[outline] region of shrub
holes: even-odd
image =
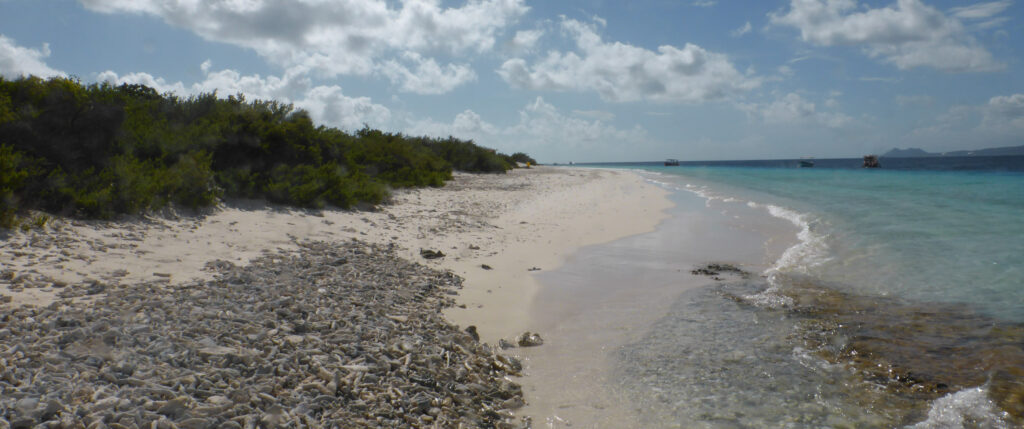
[[[0,145],[0,227],[8,228],[12,227],[19,207],[19,198],[26,181],[33,176],[34,172],[25,156],[7,145]]]
[[[450,163],[456,170],[468,172],[485,173],[503,173],[514,167],[494,150],[477,146],[471,141],[463,141],[450,137],[444,140],[437,139],[435,140],[421,139],[422,143],[436,154]]]
[[[197,208],[214,204],[221,195],[221,190],[217,187],[214,174],[211,168],[212,156],[204,151],[196,151],[183,156],[166,171],[167,181],[166,191],[171,202],[192,208]]]
[[[220,99],[212,92],[182,99],[142,85],[82,84],[75,79],[29,77],[9,81],[0,76],[0,216],[3,224],[12,224],[15,212],[31,208],[87,217],[106,218],[156,209],[171,203],[194,208],[211,205],[223,196],[266,198],[279,203],[318,208],[330,204],[345,208],[362,204],[379,204],[387,198],[389,187],[442,186],[455,170],[474,172],[504,172],[514,166],[513,158],[464,140],[412,137],[365,128],[353,134],[314,124],[308,113],[277,101],[247,101],[241,95]]]
[[[536,160],[526,154],[522,152],[515,152],[510,157],[513,162],[535,165],[537,164]]]
[[[332,163],[316,168],[306,165],[292,166],[280,165],[273,170],[263,191],[269,200],[280,203],[312,208],[322,208],[327,203],[343,208],[348,208],[360,202],[375,204],[382,202],[387,196],[386,187],[361,173],[348,174],[346,170]]]

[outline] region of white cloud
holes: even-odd
[[[619,145],[638,142],[646,138],[646,131],[639,125],[631,129],[619,129],[600,120],[589,120],[570,117],[562,114],[552,105],[544,101],[541,97],[537,97],[534,102],[527,105],[520,113],[520,122],[509,130],[511,134],[527,136],[533,141],[544,146],[553,145],[560,145],[574,147],[592,147],[597,143],[610,143]]]
[[[730,34],[734,37],[740,37],[752,31],[752,25],[748,20],[744,25],[734,30]]]
[[[586,147],[591,150],[600,146],[616,147],[625,144],[636,144],[647,140],[647,131],[640,126],[630,129],[619,129],[601,119],[586,119],[569,116],[562,113],[556,107],[538,97],[532,102],[527,104],[519,113],[519,123],[505,127],[500,127],[487,122],[470,109],[457,115],[451,123],[437,122],[431,119],[410,122],[406,130],[407,134],[441,137],[454,136],[460,138],[469,138],[488,147],[502,147],[509,151],[531,151],[556,152],[566,149]]]
[[[982,121],[980,126],[982,130],[999,133],[1010,132],[1018,133],[1024,130],[1024,94],[1017,93],[1007,96],[996,96],[991,98],[987,104],[982,107],[983,115]]]
[[[373,103],[369,97],[346,97],[339,86],[333,85],[331,86],[317,86],[309,90],[302,99],[295,101],[296,105],[310,112],[314,120],[344,129],[352,130],[360,128],[365,124],[379,128],[390,121],[391,113],[387,107]]]
[[[559,53],[553,51],[531,66],[522,58],[509,59],[498,70],[499,75],[511,86],[536,90],[574,91],[596,91],[603,99],[611,101],[630,101],[645,100],[683,102],[701,102],[723,99],[733,94],[757,87],[761,80],[739,73],[725,55],[708,51],[694,44],[686,44],[682,49],[668,45],[659,46],[656,52],[632,45],[617,42],[607,43],[601,40],[594,27],[574,20],[563,20],[562,29],[576,41],[578,52]]]
[[[518,51],[523,51],[527,52],[532,51],[534,47],[543,35],[545,31],[537,29],[538,30],[527,30],[517,31],[511,42],[512,48]]]
[[[408,52],[402,57],[405,61],[414,64],[414,71],[397,60],[388,60],[380,65],[379,70],[394,83],[399,85],[403,91],[421,94],[440,94],[449,92],[464,83],[476,80],[476,73],[467,65],[461,65],[449,64],[443,67],[437,64],[433,58],[425,58],[416,53]]]
[[[955,17],[963,19],[983,19],[990,18],[1001,13],[1009,7],[1012,3],[1008,1],[1000,1],[984,3],[979,3],[967,6],[953,8],[949,10]]]
[[[476,112],[468,109],[456,115],[452,123],[440,123],[429,119],[414,121],[406,131],[410,135],[423,135],[442,138],[450,136],[466,139],[472,139],[480,142],[493,140],[500,132],[498,128],[482,119]]]
[[[216,91],[219,97],[242,94],[249,99],[273,100],[293,104],[297,107],[307,110],[315,122],[350,130],[361,128],[365,123],[379,128],[391,120],[391,112],[387,107],[374,103],[368,97],[347,97],[338,86],[313,86],[308,79],[293,73],[286,73],[284,77],[252,75],[243,75],[233,70],[211,71],[210,61],[206,61],[201,67],[205,75],[205,79],[187,86],[181,82],[170,82],[146,73],[133,73],[121,76],[112,71],[100,73],[97,80],[118,84],[123,83],[142,84],[153,88],[162,93],[170,92],[182,96],[194,95]]]
[[[967,31],[956,15],[949,16],[917,0],[898,0],[893,6],[878,8],[860,7],[855,0],[791,0],[790,8],[785,14],[773,13],[769,15],[773,24],[799,28],[803,41],[822,46],[860,46],[869,57],[880,58],[902,69],[929,67],[951,72],[975,72],[1001,70],[1004,65],[996,61]],[[993,12],[995,7],[985,12],[970,12],[976,15]]]
[[[693,6],[700,7],[711,7],[717,4],[717,0],[697,0],[692,3]]]
[[[1016,94],[993,96],[986,103],[971,105],[956,105],[939,115],[931,122],[914,129],[908,137],[920,141],[922,145],[938,141],[943,142],[945,147],[956,150],[972,148],[995,147],[1002,145],[1021,145],[1020,136],[1024,134],[1024,93],[1014,93]]]
[[[172,93],[180,95],[189,95],[191,94],[182,82],[168,83],[165,79],[153,76],[147,73],[131,73],[121,76],[112,71],[108,70],[97,74],[97,81],[102,82],[106,82],[114,85],[121,84],[137,84],[150,87],[161,93]],[[195,94],[202,92],[196,90]]]
[[[763,104],[750,103],[737,105],[740,109],[768,124],[799,125],[816,124],[831,128],[840,128],[850,125],[854,122],[853,118],[840,112],[828,111],[820,111],[814,102],[810,101],[795,93],[789,93],[772,102]],[[825,101],[826,107],[833,108],[838,107],[838,101],[834,98],[839,95],[834,95]]]
[[[14,78],[22,76],[33,75],[44,78],[63,75],[63,72],[49,67],[44,61],[50,54],[49,45],[44,43],[41,49],[36,49],[21,47],[12,39],[0,35],[0,75],[9,78]]]
[[[126,12],[156,16],[168,23],[191,31],[207,39],[253,49],[268,60],[289,70],[314,71],[327,75],[367,75],[384,70],[397,71],[393,63],[414,56],[421,59],[417,66],[442,70],[442,79],[400,80],[396,82],[403,90],[421,93],[440,93],[472,79],[452,80],[453,76],[468,77],[463,65],[438,66],[434,56],[441,55],[455,56],[489,51],[493,48],[496,38],[529,9],[522,0],[471,0],[461,7],[443,7],[440,0],[406,0],[399,3],[383,0],[345,1],[301,0],[244,0],[224,1],[142,0],[80,0],[87,8],[106,13]],[[407,76],[399,70],[395,76]]]
[[[979,3],[968,6],[952,8],[950,11],[955,17],[965,20],[971,20],[978,21],[973,25],[980,29],[990,29],[1001,25],[1009,20],[1009,17],[1001,17],[995,16],[1006,10],[1012,3],[1007,0],[984,3]]]

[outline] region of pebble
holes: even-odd
[[[543,345],[545,343],[538,333],[525,332],[516,338],[516,343],[521,347],[530,347]]]
[[[523,366],[443,319],[439,310],[454,304],[449,293],[461,288],[462,278],[398,258],[391,247],[354,243],[303,242],[298,251],[269,252],[246,267],[219,260],[205,266],[216,273],[214,280],[168,285],[164,279],[111,286],[95,280],[61,287],[60,300],[46,307],[0,308],[0,426],[9,427],[207,428],[280,427],[529,427],[528,420],[517,420],[510,411],[523,406],[522,389],[505,378],[518,375]],[[69,299],[94,294],[99,298],[86,302]]]

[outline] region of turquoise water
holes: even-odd
[[[781,209],[775,213],[808,228],[806,253],[780,263],[780,270],[798,272],[835,283],[853,293],[903,298],[923,302],[963,303],[994,317],[1014,321],[1024,321],[1024,174],[1002,172],[900,171],[761,168],[737,167],[658,168],[661,179],[711,198],[735,198]]]
[[[742,206],[791,222],[798,232],[793,244],[768,266],[740,266],[756,274],[747,280],[731,279],[681,294],[669,314],[657,321],[650,331],[617,352],[620,389],[647,414],[649,427],[1016,427],[1024,421],[1024,213],[1024,164],[989,168],[969,160],[976,168],[927,169],[928,160],[906,161],[911,168],[875,170],[852,168],[790,168],[786,166],[730,165],[663,167],[647,164],[614,166],[639,170],[650,181],[678,193],[702,196],[713,211]]]

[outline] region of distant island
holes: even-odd
[[[882,157],[897,158],[922,157],[946,157],[969,156],[1003,156],[1024,155],[1024,145],[1019,146],[1015,146],[992,148],[973,150],[966,150],[937,153],[928,152],[918,148],[913,148],[903,149],[895,148],[882,155]]]

